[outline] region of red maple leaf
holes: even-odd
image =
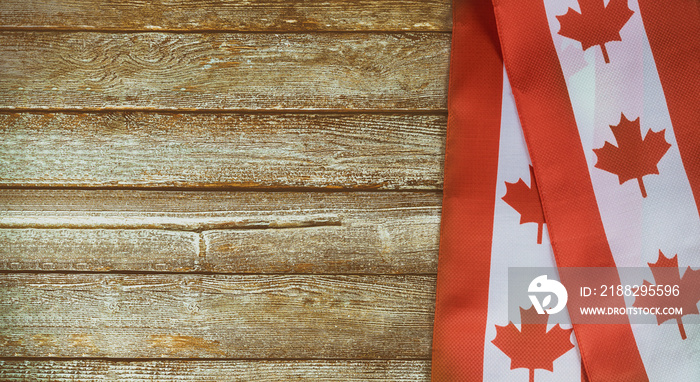
[[[557,16],[561,26],[558,34],[581,42],[584,51],[593,46],[600,45],[606,63],[610,63],[605,44],[612,41],[621,41],[620,31],[634,13],[627,5],[627,0],[610,0],[606,8],[604,4],[604,0],[579,0],[579,4],[581,9],[581,13],[569,8],[566,14]]]
[[[529,187],[521,178],[515,183],[510,183],[506,182],[506,193],[501,199],[521,214],[520,224],[533,222],[538,224],[538,230],[537,243],[542,244],[542,237],[543,225],[545,222],[537,185],[535,179],[533,167],[530,165],[530,177],[532,187]]]
[[[630,122],[622,113],[620,123],[616,126],[610,126],[617,143],[617,147],[607,141],[602,148],[594,149],[598,159],[595,167],[618,175],[620,185],[631,179],[637,179],[643,197],[647,196],[642,177],[651,174],[659,174],[657,164],[671,146],[665,139],[665,130],[654,132],[649,130],[644,138],[642,138],[639,119]]]
[[[533,306],[527,310],[520,308],[521,323],[521,331],[511,322],[506,326],[496,326],[496,338],[491,342],[511,359],[510,369],[523,368],[529,369],[529,381],[534,382],[534,369],[541,369],[553,371],[553,362],[574,347],[570,339],[572,329],[563,329],[557,324],[547,333],[548,314],[539,315]]]
[[[673,308],[682,308],[682,314],[657,314],[656,317],[659,325],[668,320],[673,319],[677,321],[681,336],[684,341],[687,338],[682,321],[682,316],[692,314],[700,314],[698,310],[697,304],[700,300],[700,270],[693,270],[689,267],[685,270],[682,279],[678,267],[678,254],[671,258],[667,258],[660,250],[657,263],[648,263],[654,277],[656,284],[663,287],[678,285],[678,296],[668,295],[664,293],[660,296],[655,293],[654,297],[649,294],[639,295],[632,306],[640,308],[662,308],[666,307]],[[644,279],[644,285],[648,288],[656,286]]]

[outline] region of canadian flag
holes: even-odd
[[[659,381],[700,382],[700,182],[700,2],[695,0],[454,0],[444,191],[433,346],[432,381]],[[594,267],[612,269],[604,281],[611,286],[631,284],[649,289],[664,285],[679,285],[682,296],[609,296],[608,306],[653,307],[670,301],[684,309],[681,314],[657,314],[653,324],[637,323],[625,314],[613,323],[577,323],[585,297],[571,287],[576,282],[566,269]],[[568,322],[549,323],[549,314],[538,314],[536,304],[520,306],[517,324],[508,313],[508,271],[517,267],[550,267],[558,269],[559,280],[568,290]],[[623,268],[646,268],[652,276],[639,281],[621,278]]]

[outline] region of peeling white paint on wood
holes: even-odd
[[[436,193],[403,192],[397,193],[362,192],[344,193],[183,192],[106,190],[0,190],[0,270],[49,270],[45,264],[51,263],[52,270],[93,271],[231,272],[238,273],[436,273],[441,195]]]
[[[31,361],[0,360],[0,378],[7,382],[49,380],[53,381],[90,382],[97,380],[104,381],[131,381],[135,382],[170,381],[176,380],[184,382],[207,381],[224,381],[247,382],[252,380],[262,382],[274,382],[294,380],[300,380],[312,382],[362,382],[369,381],[403,382],[430,381],[430,360],[377,360],[373,361],[351,360],[255,361],[204,361],[176,360],[119,362],[121,361],[97,360]]]
[[[201,30],[312,32],[330,30],[352,31],[356,30],[437,31],[451,31],[451,2],[446,0],[361,1],[333,0],[269,0],[229,1],[205,0],[198,1],[186,0],[151,1],[122,0],[118,3],[107,0],[3,0],[3,11],[0,15],[0,27],[31,28],[79,29],[178,30],[184,31]]]
[[[154,358],[234,358],[238,359],[325,358],[348,359],[428,359],[430,352],[435,276],[398,276],[238,275],[181,275],[47,274],[0,274],[0,357],[79,357]]]
[[[175,33],[1,32],[0,37],[0,67],[4,68],[0,81],[0,110],[12,107],[30,109],[99,109],[276,111],[283,110],[333,110],[337,111],[368,110],[411,110],[444,111],[446,106],[450,41],[449,33],[328,33],[306,34],[239,33],[179,34]]]
[[[303,187],[308,188],[423,189],[441,189],[446,119],[444,115],[298,115],[183,114],[121,113],[89,114],[43,114],[22,113],[0,115],[0,186],[102,187],[275,188]]]

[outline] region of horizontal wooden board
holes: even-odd
[[[11,190],[0,190],[0,270],[141,271],[174,272],[289,273],[410,273],[431,274],[436,273],[441,201],[441,194],[412,192],[294,193],[102,190]]]
[[[0,270],[44,270],[48,271],[69,270],[92,271],[129,270],[154,271],[191,271],[197,269],[199,252],[199,234],[191,232],[175,232],[156,230],[55,229],[0,229]]]
[[[16,113],[0,114],[0,186],[79,187],[171,187],[280,188],[425,189],[441,189],[446,119],[445,115],[381,115],[373,114],[337,115],[164,114],[115,112],[92,114],[55,113]]]
[[[0,37],[0,89],[0,109],[91,109],[252,110],[446,110],[450,35],[446,33],[324,33],[302,34],[236,33],[183,34],[171,33],[105,33],[1,32]]]
[[[449,31],[451,27],[450,0],[407,0],[401,1],[387,0],[361,1],[339,0],[258,0],[245,1],[223,0],[185,0],[147,1],[127,0],[116,2],[109,0],[3,0],[0,24],[1,28],[32,28],[120,30],[178,30],[277,31],[376,30]]]
[[[402,359],[428,359],[430,352],[435,276],[330,276],[214,275],[18,274],[0,274],[0,357],[226,358],[245,359]]]
[[[331,382],[343,381],[352,382],[380,381],[405,382],[430,381],[430,362],[426,360],[332,361],[172,361],[142,361],[124,362],[104,360],[68,360],[64,361],[0,360],[0,378],[4,381],[80,381],[91,382],[96,380],[105,381],[129,381],[133,382],[148,381],[238,381],[242,382],[255,381],[263,382],[296,381]]]

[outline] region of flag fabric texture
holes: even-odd
[[[691,0],[454,0],[444,188],[432,358],[432,381],[662,381],[687,382],[700,381],[700,327],[697,323],[700,294],[700,1]],[[657,324],[636,324],[623,315],[622,322],[607,324],[566,323],[553,325],[532,306],[520,306],[520,324],[512,323],[508,315],[508,269],[514,267],[557,267],[562,285],[572,285],[572,279],[561,270],[577,267],[601,267],[614,269],[605,280],[611,284],[683,284],[683,315],[656,316]],[[657,280],[621,280],[618,271],[624,267],[649,267]],[[609,306],[641,306],[655,301],[638,297],[631,303],[622,296],[611,296]],[[568,313],[572,317],[583,296],[569,289]],[[675,279],[662,279],[661,269],[678,269]]]

